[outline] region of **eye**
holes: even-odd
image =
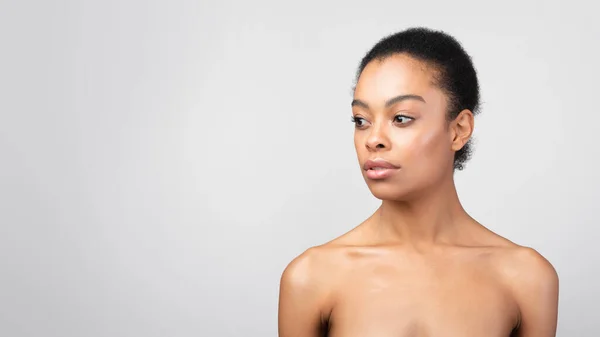
[[[360,117],[351,116],[351,120],[355,125],[357,128],[360,127],[364,126],[364,119]]]
[[[414,120],[414,118],[403,115],[398,115],[394,117],[394,120],[400,123],[401,124],[406,124],[413,120]]]

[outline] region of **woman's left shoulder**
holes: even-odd
[[[515,244],[501,250],[498,257],[500,264],[501,270],[508,280],[518,289],[527,289],[543,287],[550,289],[558,288],[558,275],[556,270],[549,260],[546,259],[543,255],[533,248]]]

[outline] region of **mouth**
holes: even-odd
[[[364,163],[363,168],[366,172],[366,176],[371,179],[383,179],[389,177],[395,173],[400,167],[392,164],[380,158],[373,160],[368,160]]]

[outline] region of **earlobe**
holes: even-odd
[[[452,146],[452,150],[454,151],[458,151],[463,147],[466,142],[467,141],[463,141],[463,138],[462,138],[460,133],[455,130],[454,135],[455,135],[453,139]]]

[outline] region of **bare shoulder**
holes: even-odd
[[[282,275],[282,282],[291,284],[302,287],[311,286],[312,283],[318,283],[320,272],[324,270],[327,263],[326,251],[320,246],[315,246],[307,249],[299,255],[294,258],[285,268]]]
[[[494,256],[493,261],[499,272],[510,282],[518,285],[537,284],[544,282],[551,284],[557,282],[557,273],[552,264],[541,254],[533,248],[517,244],[493,232],[486,229],[485,235],[482,235],[482,246],[487,246]]]
[[[517,324],[521,330],[530,331],[547,331],[539,336],[553,336],[556,326],[559,284],[558,274],[552,264],[541,254],[533,248],[514,244],[509,247],[503,248],[497,257],[497,271],[515,302],[519,310]]]
[[[529,247],[514,244],[508,247],[505,247],[499,255],[499,266],[505,278],[512,286],[519,287],[539,287],[544,286],[549,287],[553,287],[557,286],[558,280],[558,276],[556,270],[550,262],[536,250]]]
[[[516,246],[505,250],[501,257],[498,266],[501,275],[519,310],[517,326],[519,336],[555,336],[558,308],[559,278],[554,266],[543,256],[533,248],[521,246]]]
[[[535,292],[543,297],[554,297],[558,290],[558,275],[552,264],[541,254],[533,248],[517,244],[493,232],[487,230],[481,237],[481,245],[487,247],[486,250],[492,257],[490,266],[494,269],[495,274],[499,276],[512,293],[517,301],[527,298]]]
[[[360,235],[361,226],[357,226],[351,230],[323,244],[311,247],[307,249],[291,261],[284,270],[282,277],[282,282],[300,288],[305,287],[309,287],[313,288],[318,287],[325,287],[333,281],[339,274],[346,256],[347,248],[353,246],[356,240],[355,237]]]
[[[279,309],[279,326],[280,336],[295,335],[303,334],[307,336],[318,335],[317,331],[323,328],[331,313],[333,302],[332,294],[335,288],[334,283],[336,279],[335,258],[329,246],[316,246],[307,249],[291,261],[283,271],[280,282]]]
[[[331,280],[335,278],[335,254],[328,245],[321,245],[308,248],[289,263],[284,270],[281,277],[281,287],[283,291],[287,290],[302,293],[306,295],[318,296],[322,298],[326,297],[330,291]]]

